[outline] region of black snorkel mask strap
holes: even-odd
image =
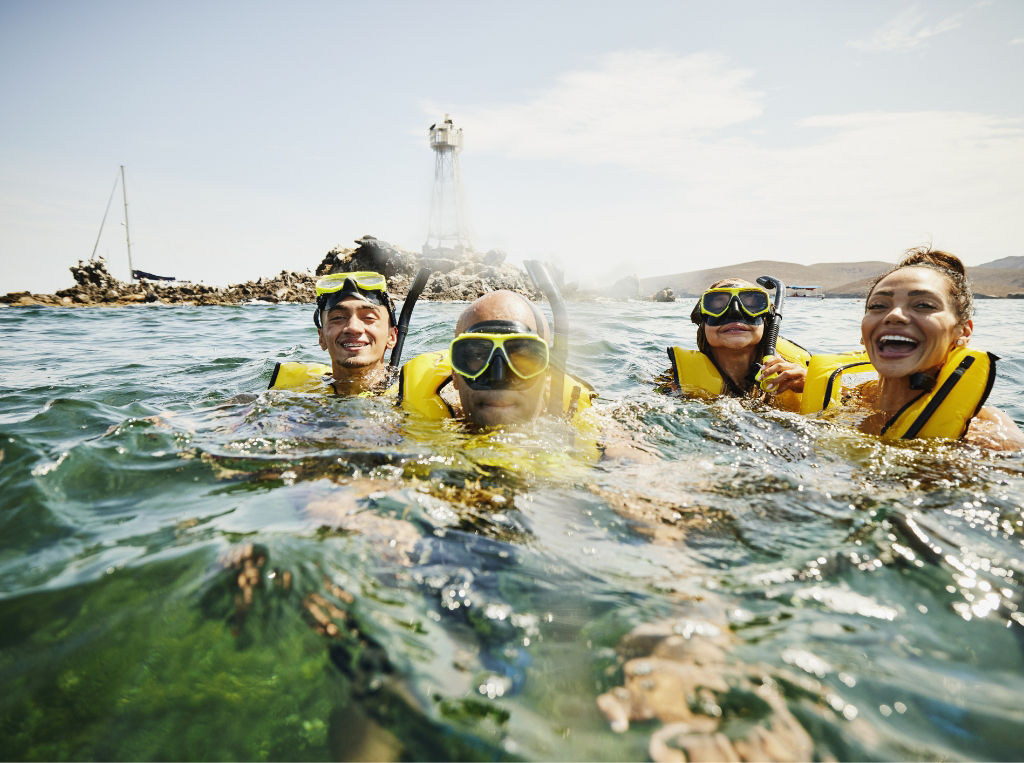
[[[505,334],[513,334],[517,333],[538,335],[536,331],[525,324],[517,321],[505,320],[488,320],[474,324],[467,329],[463,334],[482,333]]]

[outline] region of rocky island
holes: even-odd
[[[538,301],[542,296],[522,269],[507,262],[502,250],[453,252],[449,250],[421,254],[402,249],[368,234],[354,241],[355,247],[337,246],[328,252],[312,272],[281,271],[278,275],[220,288],[200,283],[147,280],[124,283],[109,273],[102,258],[79,262],[70,268],[76,284],[53,294],[14,292],[0,296],[0,306],[119,306],[144,303],[207,305],[235,305],[248,302],[313,303],[316,277],[333,272],[371,270],[385,274],[391,295],[404,298],[421,267],[429,267],[433,272],[420,299],[447,301],[470,301],[487,292],[506,288]],[[696,298],[708,284],[726,277],[740,277],[752,281],[764,274],[774,275],[786,283],[819,283],[827,297],[863,298],[874,280],[892,265],[882,261],[804,265],[772,260],[760,260],[643,279],[628,273],[599,290],[581,290],[576,283],[567,283],[558,268],[547,266],[562,295],[569,299],[639,299],[665,303]],[[1024,256],[1013,256],[967,268],[977,298],[1024,298]]]
[[[224,287],[187,282],[139,281],[125,283],[110,274],[102,258],[79,262],[70,268],[75,281],[72,287],[49,294],[15,292],[0,296],[0,304],[15,306],[118,306],[145,303],[208,305],[234,305],[251,301],[309,303],[315,302],[315,284],[317,277],[333,272],[370,270],[383,273],[388,280],[389,292],[397,298],[406,295],[418,271],[427,266],[434,272],[420,298],[436,300],[471,300],[490,291],[508,289],[538,300],[541,296],[524,270],[507,263],[505,252],[496,249],[485,253],[467,252],[459,254],[457,259],[439,254],[428,256],[403,250],[368,234],[356,241],[354,248],[338,246],[328,252],[313,272],[282,271],[276,276]],[[560,283],[561,275],[556,272],[551,275]]]

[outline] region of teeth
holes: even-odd
[[[908,337],[897,335],[885,335],[880,337],[879,342],[898,342],[915,344],[919,343],[915,340]]]

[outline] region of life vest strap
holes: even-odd
[[[961,360],[957,367],[934,394],[919,416],[915,420],[903,435],[903,439],[914,439],[928,420],[961,380],[967,370],[975,362],[975,358],[968,356]]]
[[[935,389],[921,391],[886,421],[879,434],[886,440],[925,438],[957,439],[962,436],[987,399],[994,382],[997,357],[993,354],[958,346],[952,349],[938,375]],[[862,381],[851,384],[849,377],[868,372],[877,377],[877,372],[870,363],[865,352],[855,354],[814,356],[805,383],[803,413],[814,413],[841,404],[841,386],[844,382],[851,388],[859,387]]]

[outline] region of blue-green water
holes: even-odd
[[[1020,759],[1023,739],[1024,457],[991,454],[963,446],[894,446],[782,412],[666,398],[650,391],[670,343],[694,344],[688,304],[572,303],[571,369],[598,387],[600,414],[653,454],[651,462],[587,462],[566,450],[558,426],[486,440],[409,425],[387,402],[264,392],[274,360],[320,358],[307,306],[250,305],[234,308],[0,309],[0,759],[485,759],[646,760],[659,728],[691,710],[714,718],[732,740],[785,711],[809,733],[812,757],[847,759]],[[718,667],[732,688],[660,699],[650,717],[617,734],[598,710],[597,697],[623,684],[623,660],[627,633],[669,622],[681,633],[708,622],[726,634]],[[991,401],[1024,425],[1024,302],[981,301],[972,344],[1003,356]],[[859,339],[859,302],[789,300],[783,334],[815,351],[851,349]],[[444,346],[462,304],[418,304],[405,357]],[[771,714],[751,686],[769,687],[785,704]]]

